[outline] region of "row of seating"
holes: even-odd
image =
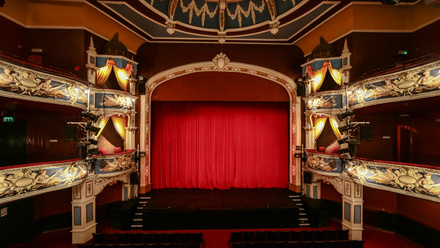
[[[155,244],[182,243],[180,244],[187,243],[191,244],[193,243],[200,244],[204,244],[204,241],[202,233],[93,233],[93,239],[95,244]]]
[[[80,244],[76,246],[79,248],[202,248],[201,244],[199,243],[163,243],[161,244]]]
[[[363,248],[364,241],[344,240],[335,240],[331,241],[301,241],[291,242],[293,241],[287,242],[266,242],[260,243],[261,242],[238,243],[231,243],[229,248]]]
[[[313,230],[309,231],[258,231],[250,232],[246,231],[238,232],[231,232],[229,243],[240,242],[274,242],[278,241],[282,242],[289,241],[316,241],[339,240],[348,240],[348,230]]]

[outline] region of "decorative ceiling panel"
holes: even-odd
[[[124,1],[108,0],[104,1],[96,0],[86,0],[91,4],[151,42],[168,41],[209,41],[222,43],[226,41],[241,42],[274,43],[289,44],[293,43],[305,33],[311,30],[321,23],[325,21],[352,1],[347,0],[331,1],[291,0],[138,0]]]

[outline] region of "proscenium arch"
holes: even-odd
[[[263,78],[278,84],[282,86],[287,91],[289,98],[289,184],[294,185],[299,184],[298,176],[301,170],[295,168],[295,156],[297,132],[297,124],[296,119],[297,103],[296,92],[297,88],[295,82],[287,76],[277,71],[260,66],[229,61],[225,55],[224,60],[220,63],[216,60],[189,64],[166,70],[155,75],[148,80],[145,85],[145,95],[140,95],[140,150],[145,152],[145,157],[141,157],[140,174],[141,174],[140,183],[141,188],[140,193],[147,193],[151,188],[151,104],[151,100],[154,90],[160,85],[174,78],[194,73],[203,72],[221,72],[226,73],[230,72],[246,74]]]

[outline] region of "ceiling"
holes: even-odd
[[[121,0],[86,0],[91,4],[141,36],[151,42],[171,41],[180,42],[190,41],[209,42],[222,42],[250,43],[292,44],[320,24],[326,21],[339,11],[352,2],[352,0],[318,1],[314,0]],[[379,5],[381,1],[373,1],[359,0],[363,2],[374,2]],[[403,0],[400,2],[414,2],[417,0]]]

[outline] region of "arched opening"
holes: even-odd
[[[286,138],[285,155],[287,163],[287,168],[285,188],[292,182],[292,174],[296,174],[295,161],[292,157],[292,147],[294,147],[296,135],[296,117],[295,112],[296,86],[292,80],[281,74],[266,68],[227,61],[220,69],[219,64],[211,62],[196,63],[172,69],[153,76],[146,84],[146,97],[141,96],[141,144],[141,150],[146,150],[146,156],[141,163],[141,187],[151,187],[152,178],[154,168],[150,167],[154,164],[155,148],[153,143],[155,128],[155,112],[165,112],[159,110],[154,106],[163,105],[165,101],[174,104],[178,102],[195,104],[201,107],[203,102],[220,103],[224,106],[238,103],[275,104],[284,105],[286,116]],[[257,109],[262,107],[252,107]]]

